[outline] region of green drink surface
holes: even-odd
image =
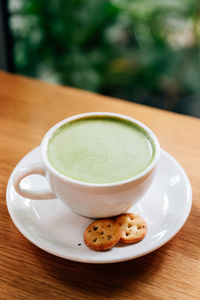
[[[51,138],[48,145],[47,152],[48,159],[52,165],[57,171],[66,176],[79,181],[98,184],[114,183],[129,179],[141,173],[151,162],[155,153],[155,149],[153,141],[146,131],[137,125],[125,120],[114,117],[103,117],[92,117],[76,120],[66,124],[57,129]]]

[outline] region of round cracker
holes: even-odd
[[[118,223],[110,219],[101,219],[95,221],[89,225],[86,229],[84,233],[84,241],[86,245],[90,248],[94,250],[101,251],[106,250],[111,248],[119,242],[121,235],[121,229]]]
[[[121,235],[120,242],[122,243],[129,244],[136,243],[142,240],[145,236],[147,232],[147,225],[144,219],[140,216],[133,213],[126,213],[119,216],[115,219],[118,224],[120,225],[121,229]]]

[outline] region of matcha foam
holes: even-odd
[[[155,153],[155,149],[153,141],[146,131],[137,125],[122,119],[114,117],[101,117],[91,117],[75,120],[62,126],[56,130],[49,142],[47,152],[48,158],[53,167],[62,174],[73,179],[85,182],[98,184],[113,183],[129,179],[141,173],[151,162]]]

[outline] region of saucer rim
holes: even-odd
[[[23,226],[18,223],[17,219],[14,215],[12,208],[11,202],[9,199],[9,194],[12,187],[12,183],[14,176],[14,174],[20,163],[26,158],[33,152],[39,150],[40,146],[38,146],[25,155],[18,163],[13,169],[8,181],[6,192],[6,199],[7,209],[11,219],[16,227],[23,236],[33,244],[39,248],[53,255],[72,261],[84,263],[99,264],[105,264],[122,262],[131,260],[136,258],[141,257],[155,251],[167,243],[179,232],[186,222],[189,216],[191,210],[192,204],[192,191],[191,184],[187,175],[183,168],[175,158],[170,154],[166,151],[161,148],[161,152],[169,158],[176,166],[180,171],[183,177],[183,183],[185,184],[187,193],[186,200],[185,211],[174,230],[173,234],[169,235],[169,237],[163,240],[163,242],[157,244],[153,247],[136,255],[121,257],[123,258],[115,259],[110,258],[108,259],[86,259],[80,257],[76,257],[68,253],[65,255],[59,254],[59,251],[55,251],[44,246],[39,243],[39,241],[32,237],[32,235],[25,230]]]

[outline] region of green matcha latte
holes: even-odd
[[[139,174],[146,169],[153,159],[155,154],[155,149],[153,141],[145,130],[132,122],[115,117],[99,116],[95,117],[89,117],[72,121],[58,128],[50,139],[47,150],[48,159],[54,168],[63,175],[82,182],[99,184],[114,183],[126,180]]]

